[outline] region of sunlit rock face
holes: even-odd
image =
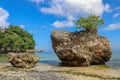
[[[8,53],[8,60],[14,67],[23,68],[30,68],[34,67],[39,60],[39,57],[29,53]]]
[[[51,37],[52,41],[52,46],[55,52],[59,58],[62,62],[64,64],[70,66],[89,66],[91,64],[103,64],[109,60],[111,56],[112,53],[110,47],[109,40],[106,38],[102,36],[99,36],[97,32],[98,31],[87,31],[73,32],[61,31],[56,30],[52,31]]]

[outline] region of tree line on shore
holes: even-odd
[[[30,49],[34,49],[35,47],[35,42],[32,35],[23,29],[19,26],[9,25],[9,27],[4,29],[1,29],[0,27],[0,53],[16,52],[24,52]]]

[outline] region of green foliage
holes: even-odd
[[[5,32],[2,32],[2,30],[0,30],[0,52],[21,52],[25,51],[29,49],[34,49],[35,45],[35,41],[33,40],[33,36],[29,33],[21,28],[22,27],[11,25],[9,27],[5,29]]]
[[[77,28],[82,28],[86,30],[97,30],[99,26],[100,27],[104,24],[104,20],[100,19],[100,16],[91,15],[86,18],[80,17],[80,19],[76,22]]]

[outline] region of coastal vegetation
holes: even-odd
[[[35,42],[32,35],[23,29],[19,26],[10,25],[9,27],[4,29],[0,29],[0,53],[16,52],[25,52],[25,51],[30,49],[34,49],[35,45]]]
[[[80,16],[79,20],[76,21],[77,28],[82,28],[88,31],[92,31],[90,30],[94,31],[92,30],[97,30],[99,26],[100,27],[104,24],[104,20],[99,17],[101,16],[91,15],[85,18],[81,17]]]
[[[83,28],[84,30],[79,31],[75,32],[71,32],[63,30],[53,30],[51,34],[52,44],[52,46],[59,59],[61,60],[64,65],[71,66],[85,66],[101,64],[105,64],[105,62],[109,61],[111,57],[112,54],[109,40],[105,37],[98,34],[97,29],[98,31],[98,27],[100,27],[104,24],[104,20],[100,18],[100,16],[91,15],[89,16],[84,18],[82,17],[76,22],[77,28]]]

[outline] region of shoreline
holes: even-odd
[[[2,79],[3,80],[8,80],[6,79],[13,80],[120,80],[120,68],[118,69],[108,68],[110,67],[97,66],[81,67],[73,67],[57,66],[52,66],[45,64],[47,65],[43,64],[38,64],[33,68],[29,69],[17,68],[13,67],[11,64],[7,63],[0,63],[0,80]]]

